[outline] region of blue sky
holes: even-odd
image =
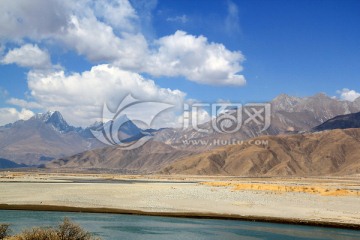
[[[175,9],[191,16],[195,15],[196,23],[181,24],[181,29],[198,34],[203,34],[214,41],[224,43],[229,49],[242,51],[246,58],[243,73],[248,81],[246,87],[233,88],[205,87],[204,98],[213,100],[212,96],[239,101],[264,101],[269,100],[281,93],[299,96],[308,96],[320,92],[324,92],[331,96],[336,95],[337,90],[347,88],[359,90],[360,56],[360,1],[280,1],[264,1],[234,1],[238,8],[239,14],[239,20],[238,25],[240,30],[227,35],[223,25],[223,20],[227,13],[226,8],[226,1],[207,1],[211,4],[201,11],[192,10],[201,8],[193,6],[190,1],[177,8],[173,1],[165,1],[158,7]],[[193,88],[193,98],[199,94],[195,85],[191,84],[186,91],[190,94]],[[175,27],[167,26],[164,34],[168,33]],[[205,20],[211,18],[210,23]]]
[[[74,124],[85,125],[96,119],[100,106],[104,101],[114,105],[125,94],[125,90],[134,90],[136,96],[150,96],[157,100],[166,100],[177,103],[191,99],[214,102],[220,99],[243,103],[268,101],[282,93],[297,96],[309,96],[321,92],[347,100],[354,100],[360,90],[360,1],[281,0],[267,1],[252,0],[170,1],[143,1],[109,0],[97,5],[92,0],[81,0],[79,6],[73,2],[65,4],[61,1],[35,0],[31,5],[24,0],[14,1],[5,0],[0,3],[0,35],[1,51],[0,78],[0,124],[28,117],[33,113],[58,109]],[[92,79],[104,76],[113,80]],[[46,22],[36,15],[49,17]],[[172,68],[169,62],[174,62],[177,66]],[[90,72],[88,77],[83,76],[83,72]],[[155,86],[148,87],[150,82],[154,81]],[[50,12],[56,9],[56,17]],[[133,82],[134,72],[138,80]],[[101,80],[109,88],[103,87]],[[219,63],[225,70],[218,68]],[[204,69],[196,74],[197,69]],[[62,70],[63,76],[57,75]]]

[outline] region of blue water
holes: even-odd
[[[360,231],[304,226],[266,223],[228,220],[192,219],[159,217],[128,215],[88,213],[48,212],[36,211],[14,211],[0,210],[0,223],[10,223],[12,229],[15,233],[20,231],[25,228],[36,226],[56,226],[65,217],[67,217],[83,226],[86,230],[103,239],[140,240],[169,240],[173,239],[178,240],[210,240],[214,239],[229,240],[236,240],[240,239],[245,240],[270,239],[278,240],[332,239],[360,239]]]

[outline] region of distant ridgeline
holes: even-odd
[[[12,161],[2,158],[0,158],[0,169],[5,169],[18,168],[27,167],[27,165],[23,164],[18,164]]]

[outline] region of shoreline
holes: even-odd
[[[234,179],[215,177],[208,177],[174,176],[170,177],[156,176],[132,176],[93,174],[95,175],[20,173],[2,173],[0,177],[0,210],[11,210],[55,211],[72,212],[107,213],[171,217],[223,219],[317,226],[360,230],[360,193],[359,177],[348,178],[349,176],[337,179],[319,179],[314,178],[280,179]]]
[[[259,222],[281,224],[289,224],[307,226],[330,228],[360,230],[360,224],[356,224],[337,222],[322,221],[290,218],[259,216],[249,216],[234,214],[203,213],[195,212],[152,212],[137,210],[110,208],[73,207],[69,206],[46,205],[18,204],[0,204],[0,210],[7,210],[38,211],[65,212],[91,213],[114,214],[134,215],[145,216],[171,217],[180,218],[207,219],[230,220],[253,222]]]

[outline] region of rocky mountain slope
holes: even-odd
[[[71,126],[65,121],[60,112],[55,111],[42,114],[38,114],[25,121],[21,120],[11,124],[0,127],[0,156],[20,164],[34,165],[43,164],[52,159],[69,156],[89,150],[107,146],[100,142],[92,135],[90,130],[99,130],[102,126],[101,122],[85,129],[78,127],[78,128]],[[119,134],[126,139],[133,140],[141,137],[142,130],[130,121],[127,121],[119,130]]]
[[[254,176],[296,176],[343,175],[360,173],[360,129],[347,129],[345,130],[337,130],[315,133],[289,135],[269,136],[264,136],[253,139],[252,144],[247,143],[240,145],[233,145],[215,149],[196,155],[180,159],[164,168],[160,173],[171,174],[215,175]]]
[[[29,165],[33,165],[43,162],[40,160],[46,160],[77,153],[77,152],[84,151],[89,149],[89,142],[83,138],[66,123],[58,112],[52,113],[49,112],[45,114],[38,114],[26,121],[18,121],[0,128],[0,156],[4,158],[8,159],[17,163],[23,163]]]
[[[70,157],[58,159],[46,164],[44,168],[53,168],[71,169],[82,170],[87,169],[102,170],[106,169],[116,171],[130,173],[149,173],[158,171],[163,167],[180,158],[189,156],[196,153],[191,151],[179,150],[160,142],[150,141],[140,147],[132,150],[123,150],[115,146],[83,152]]]
[[[240,130],[235,133],[229,134],[223,134],[212,131],[211,122],[206,123],[199,126],[202,129],[208,129],[210,133],[199,132],[191,128],[183,129],[163,129],[157,133],[155,139],[179,147],[208,149],[217,146],[211,145],[201,146],[197,144],[193,145],[191,140],[210,140],[214,139],[225,140],[233,140],[231,139],[243,140],[263,135],[274,135],[288,133],[293,134],[310,130],[315,127],[336,116],[358,112],[360,111],[360,98],[352,102],[335,99],[321,93],[310,97],[301,98],[289,96],[285,94],[280,95],[271,101],[271,125],[267,130],[262,132],[262,126],[255,124],[251,124],[243,125]],[[189,142],[190,139],[190,145],[183,142]]]

